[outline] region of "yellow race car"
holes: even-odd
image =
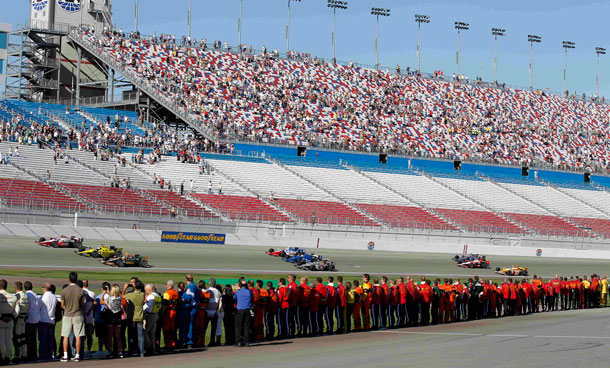
[[[498,267],[495,269],[495,273],[507,276],[527,276],[528,274],[528,268],[523,267],[519,266],[510,266],[512,267],[508,267],[502,268]]]
[[[121,257],[123,254],[123,248],[118,248],[114,246],[101,245],[100,247],[94,248],[82,248],[75,252],[82,256],[94,258],[101,258],[106,259],[116,257]]]

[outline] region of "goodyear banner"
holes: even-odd
[[[161,242],[186,243],[213,244],[225,244],[226,234],[202,233],[176,232],[163,231],[161,237]]]

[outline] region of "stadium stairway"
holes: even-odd
[[[298,169],[305,170],[308,166],[293,166],[287,165],[280,160],[274,160],[268,159],[269,161],[285,170],[286,173],[294,175],[316,187],[320,190],[328,194],[335,201],[317,201],[320,207],[316,207],[316,201],[282,199],[279,203],[297,216],[303,221],[309,223],[315,222],[320,223],[338,224],[342,225],[349,224],[360,226],[379,226],[387,228],[391,226],[382,220],[367,212],[367,208],[360,208],[349,201],[341,197],[334,191],[323,185],[319,181],[315,181],[305,172],[303,172]],[[329,170],[337,170],[335,169],[326,169]]]
[[[470,231],[480,228],[487,229],[491,232],[503,232],[517,234],[527,232],[526,228],[520,226],[513,220],[504,215],[500,212],[495,211],[473,197],[461,192],[455,188],[451,187],[441,180],[425,172],[421,172],[421,175],[438,184],[452,191],[457,195],[461,196],[470,200],[485,209],[485,211],[454,210],[450,209],[437,209],[437,211],[447,217],[452,219]]]

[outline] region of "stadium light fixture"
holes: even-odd
[[[138,4],[138,0],[135,0],[135,8],[134,12],[135,22],[135,32],[138,32],[138,12],[139,8]]]
[[[192,6],[191,8],[192,2],[192,0],[189,0],[188,4],[187,23],[188,32],[187,32],[189,40],[191,36],[191,12]]]
[[[600,95],[600,55],[605,55],[606,53],[606,49],[601,47],[596,47],[595,50],[597,57],[597,68],[596,89],[596,94],[598,98]]]
[[[530,44],[530,61],[529,68],[530,86],[530,90],[533,90],[533,47],[534,43],[541,43],[542,39],[540,36],[536,35],[528,35],[528,41]]]
[[[469,30],[469,24],[467,23],[456,21],[454,24],[455,28],[457,31],[457,50],[456,54],[457,76],[459,80],[460,72],[460,57],[459,59],[460,53],[460,35],[461,31]]]
[[[379,8],[374,7],[372,8],[371,9],[371,14],[376,16],[376,39],[375,43],[376,57],[376,68],[379,69],[379,16],[388,17],[390,16],[390,11],[389,9]]]
[[[575,49],[575,43],[570,41],[563,41],[562,44],[563,49],[564,47],[565,55],[564,78],[564,89],[566,93],[568,92],[567,81],[567,76],[568,56],[568,50],[571,49]]]
[[[418,73],[422,72],[421,71],[420,55],[421,51],[420,47],[421,45],[421,24],[424,23],[430,23],[430,17],[426,15],[415,14],[415,22],[417,22],[418,26],[418,40],[417,49]]]
[[[336,63],[335,47],[336,23],[336,13],[337,9],[342,10],[347,10],[348,8],[348,1],[328,0],[328,2],[327,7],[333,9],[333,20],[332,43],[332,57],[333,63]]]
[[[494,37],[494,79],[497,84],[498,79],[497,76],[497,65],[498,45],[497,40],[498,36],[502,37],[506,35],[506,31],[504,29],[496,28],[492,28],[492,34]]]
[[[299,2],[303,0],[288,0],[288,14],[286,30],[286,40],[287,44],[286,51],[287,54],[290,50],[290,17],[291,1],[295,1]]]
[[[240,50],[240,54],[241,53],[242,47],[242,25],[243,5],[243,0],[240,0],[240,6],[238,24],[238,46]]]

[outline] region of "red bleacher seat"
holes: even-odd
[[[225,214],[232,219],[255,221],[289,222],[291,219],[279,211],[255,197],[237,196],[231,196],[207,194],[194,193],[193,197]]]
[[[69,184],[63,183],[59,184],[71,192],[73,195],[81,197],[98,205],[103,211],[110,212],[130,213],[136,215],[170,215],[170,210],[155,202],[129,189],[75,184]]]
[[[573,217],[569,220],[580,225],[585,228],[590,228],[594,232],[605,238],[610,238],[610,220],[606,219],[588,218]]]
[[[582,236],[586,231],[578,228],[578,227],[558,217],[549,215],[522,214],[512,213],[504,213],[504,215],[529,228],[541,235],[564,236]]]
[[[209,211],[192,200],[177,193],[172,191],[154,190],[146,190],[147,193],[158,200],[165,203],[170,206],[174,207],[185,215],[189,217],[219,218],[218,216],[212,212]]]
[[[390,205],[368,204],[358,203],[356,206],[366,212],[394,228],[432,229],[443,230],[458,230],[454,226],[435,215],[421,208],[414,207]]]
[[[42,182],[12,179],[0,179],[0,203],[4,203],[9,206],[50,209],[67,210],[71,211],[76,210],[80,211],[87,209],[87,205],[69,196]]]
[[[491,212],[470,210],[446,209],[437,208],[435,211],[454,222],[456,224],[469,231],[478,232],[512,233],[522,233],[525,231],[517,225]]]
[[[336,202],[316,201],[293,199],[276,199],[275,203],[282,207],[302,220],[307,223],[327,224],[344,225],[369,226],[381,226],[377,222],[369,218],[363,214],[342,203]]]

